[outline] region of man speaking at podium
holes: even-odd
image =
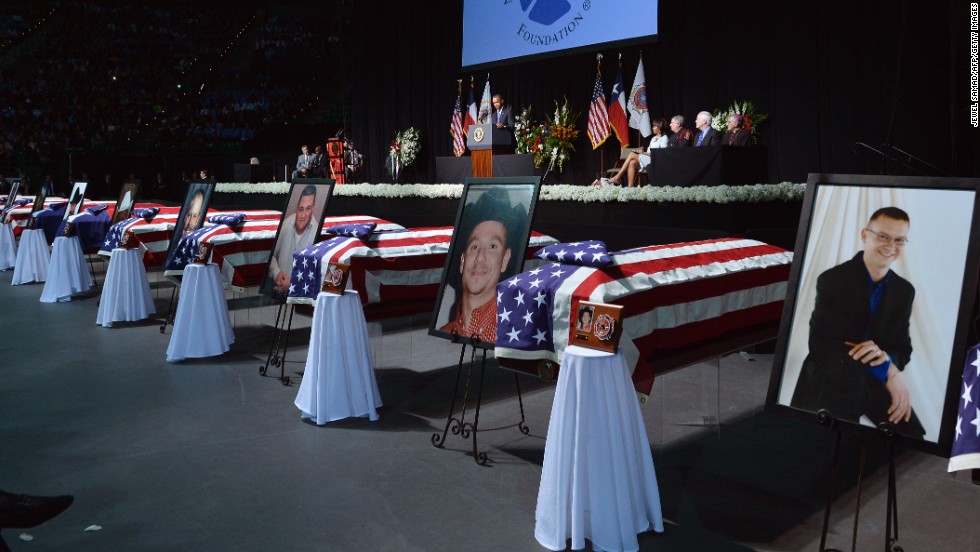
[[[492,103],[494,111],[489,122],[495,125],[496,128],[512,130],[514,126],[514,120],[511,106],[506,106],[504,100],[500,94],[496,94],[492,96]]]

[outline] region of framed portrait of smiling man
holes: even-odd
[[[492,347],[496,339],[496,286],[498,282],[521,272],[531,229],[534,211],[540,188],[540,177],[512,177],[508,178],[467,178],[457,214],[452,239],[429,332],[432,335],[484,347]]]
[[[969,179],[817,174],[809,177],[774,362],[767,403],[777,410],[812,419],[872,428],[885,426],[928,452],[948,457],[955,431],[961,378],[969,330],[976,308],[976,292],[980,234],[977,217],[979,179]]]
[[[293,183],[288,196],[272,250],[267,265],[266,274],[260,287],[260,293],[275,298],[284,300],[290,291],[293,254],[317,242],[321,231],[325,213],[333,191],[334,181],[330,179],[305,178]]]
[[[175,251],[182,237],[202,227],[205,221],[215,183],[214,179],[210,179],[191,182],[189,186],[176,222],[171,240],[168,246],[168,252],[164,266],[170,266]]]

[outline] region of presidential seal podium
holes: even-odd
[[[471,125],[468,129],[467,148],[471,151],[472,177],[493,177],[493,153],[513,153],[513,136],[510,129],[500,129],[490,123],[484,124]]]

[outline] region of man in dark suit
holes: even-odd
[[[688,147],[693,145],[693,132],[689,129],[684,128],[684,117],[681,115],[676,115],[671,119],[670,128],[672,133],[668,141],[668,147]]]
[[[902,254],[907,243],[910,225],[908,213],[895,207],[886,207],[876,211],[860,234],[864,249],[847,262],[827,270],[818,276],[815,306],[811,316],[808,349],[791,403],[793,407],[815,412],[825,409],[837,418],[857,423],[864,414],[876,425],[885,422],[893,423],[899,433],[920,439],[925,433],[912,409],[909,390],[901,374],[910,361],[912,350],[909,328],[915,289],[910,283],[889,268]]]
[[[721,144],[729,146],[740,146],[745,147],[754,145],[750,132],[743,127],[743,116],[739,114],[732,114],[728,117],[727,124],[727,130],[722,137]]]
[[[694,144],[696,147],[718,145],[721,143],[721,135],[718,131],[711,127],[712,115],[706,111],[702,111],[697,115],[696,122],[696,130],[694,133]]]
[[[501,95],[496,93],[492,98],[492,104],[494,108],[494,112],[490,121],[498,128],[514,129],[514,119],[511,107],[506,105]]]

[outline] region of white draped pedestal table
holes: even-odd
[[[87,291],[95,284],[85,264],[85,258],[77,236],[59,236],[55,238],[49,263],[48,275],[40,297],[40,302],[51,303],[62,301],[70,301],[73,294]]]
[[[4,223],[0,225],[0,271],[9,270],[15,266],[17,250],[16,243],[13,232],[13,223]]]
[[[18,285],[33,282],[44,282],[47,276],[50,254],[45,236],[42,229],[25,229],[21,235],[11,284]]]
[[[613,354],[575,346],[567,347],[563,358],[548,430],[536,511],[535,537],[545,548],[563,551],[569,538],[573,550],[585,548],[585,539],[591,540],[595,550],[614,551],[636,551],[639,547],[637,534],[651,530],[663,532],[663,524],[658,485],[649,444],[638,401],[622,351]]]
[[[295,402],[301,413],[301,417],[313,420],[318,425],[350,417],[368,417],[372,422],[378,419],[377,409],[382,403],[375,377],[368,331],[358,292],[350,290],[341,295],[322,292],[317,297],[312,325],[310,346],[304,373]]]
[[[131,322],[145,319],[156,312],[146,271],[142,261],[143,255],[139,248],[130,249],[116,248],[112,250],[101,297],[96,324],[111,328],[113,323],[122,321]]]
[[[218,265],[214,264],[190,264],[184,269],[180,288],[178,304],[171,338],[167,351],[167,361],[175,362],[189,358],[198,358],[216,356],[228,351],[235,338],[231,324]]]

